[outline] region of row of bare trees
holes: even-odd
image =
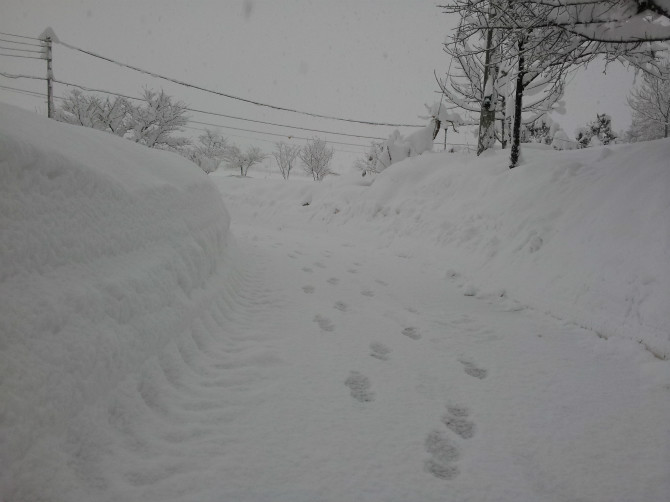
[[[239,171],[241,176],[246,176],[251,167],[264,161],[269,156],[256,146],[250,146],[244,151],[213,130],[208,129],[195,140],[178,135],[188,123],[187,106],[161,91],[145,89],[138,104],[133,103],[129,98],[118,96],[104,98],[74,90],[63,99],[55,114],[57,120],[68,123],[93,128],[126,138],[149,147],[173,151],[187,158],[199,166],[207,173],[214,172],[222,162],[226,162],[229,167]],[[318,182],[331,173],[330,166],[334,151],[322,139],[314,138],[303,146],[289,145],[283,142],[277,143],[273,155],[284,178],[288,179],[291,171],[300,159],[304,170]]]
[[[445,79],[439,81],[447,106],[479,114],[478,155],[498,141],[504,146],[511,142],[510,169],[519,163],[521,124],[531,124],[545,114],[561,106],[566,77],[569,72],[597,58],[625,63],[657,77],[662,73],[657,54],[668,47],[660,42],[670,41],[670,13],[664,0],[490,0],[452,0],[441,8],[447,13],[459,16],[459,25],[443,47],[452,58],[452,66]]]

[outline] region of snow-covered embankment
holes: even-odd
[[[33,472],[50,440],[64,431],[70,418],[106,395],[150,357],[175,339],[189,336],[195,318],[231,286],[225,275],[231,273],[228,229],[229,218],[220,195],[200,169],[176,155],[152,150],[98,131],[60,124],[0,103],[0,377],[0,484],[9,489],[20,480],[20,472]]]
[[[329,178],[319,185],[279,184],[261,180],[236,184],[225,196],[243,204],[253,190],[254,212],[264,219],[285,220],[291,212],[310,213],[314,223],[364,230],[366,238],[379,247],[393,246],[399,255],[412,256],[426,252],[444,267],[440,273],[460,281],[466,293],[480,296],[506,294],[524,304],[592,330],[604,337],[617,336],[640,342],[660,358],[670,358],[670,155],[670,140],[559,152],[528,144],[524,148],[525,164],[509,171],[506,152],[493,152],[480,157],[447,153],[427,154],[396,163],[375,177],[370,186],[363,186],[360,174]]]

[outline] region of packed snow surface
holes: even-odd
[[[562,152],[526,148],[523,166],[509,172],[504,152],[477,157],[430,153],[395,164],[372,179],[351,173],[316,183],[302,179],[239,178],[220,171],[209,177],[183,159],[95,131],[61,124],[0,104],[0,500],[5,501],[468,501],[667,501],[670,490],[670,308],[670,141]]]

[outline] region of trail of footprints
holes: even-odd
[[[450,431],[463,439],[469,439],[473,437],[475,432],[475,424],[468,418],[471,412],[465,407],[459,406],[447,406],[447,413],[442,417],[442,421],[449,431],[433,430],[427,436],[424,442],[426,452],[430,454],[430,458],[425,461],[424,466],[426,471],[438,478],[448,480],[454,479],[460,472],[456,463],[461,457],[460,449],[448,432]]]
[[[437,478],[445,480],[453,480],[460,472],[457,463],[462,456],[458,441],[473,439],[476,432],[476,425],[470,418],[470,409],[459,404],[449,404],[441,418],[444,429],[435,429],[428,433],[424,441],[424,448],[430,457],[424,461],[424,469]],[[362,404],[375,401],[375,392],[371,390],[372,386],[370,379],[361,372],[352,370],[343,383],[349,390],[352,398]],[[374,341],[369,344],[370,356],[381,361],[388,361],[392,352],[391,348],[380,342]],[[468,360],[460,359],[464,371],[467,375],[481,380],[487,377],[489,371]],[[317,313],[313,320],[323,332],[333,332],[336,326],[327,318]],[[412,340],[420,340],[422,336],[420,330],[413,326],[406,326],[399,333]],[[341,301],[336,301],[333,308],[343,313],[349,311],[349,306]],[[376,295],[373,290],[366,288],[361,291],[361,295],[372,298]],[[332,277],[325,281],[332,286],[337,286],[340,282],[340,278]],[[307,294],[314,294],[315,286],[306,285],[301,288]],[[328,268],[322,262],[316,261],[313,266],[323,269]],[[314,273],[314,268],[305,266],[301,269],[306,273]],[[378,280],[374,281],[381,286],[389,286],[385,281]],[[356,274],[358,270],[353,268],[346,270],[352,274]],[[418,313],[412,309],[407,309],[414,314]]]
[[[464,440],[470,439],[475,436],[476,428],[475,423],[470,420],[470,411],[466,406],[452,404],[447,406],[447,412],[441,417],[441,421],[448,430],[433,430],[428,434],[424,443],[426,451],[431,457],[425,461],[424,467],[426,471],[438,478],[446,480],[454,479],[460,472],[456,463],[460,456],[460,449],[450,436],[449,432],[454,434]],[[466,374],[479,379],[484,379],[487,375],[487,370],[479,367],[470,361],[460,360]]]

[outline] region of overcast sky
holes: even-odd
[[[62,41],[110,58],[225,93],[278,106],[367,121],[421,124],[426,104],[439,100],[433,73],[444,74],[450,61],[440,46],[456,21],[447,16],[430,0],[181,0],[3,0],[0,32],[37,36],[49,25]],[[355,125],[271,110],[178,86],[54,45],[54,70],[56,78],[78,84],[137,96],[143,86],[163,89],[192,107],[252,119],[366,136],[386,137],[393,128]],[[603,77],[601,67],[594,65],[587,73],[578,74],[568,87],[566,116],[557,118],[569,134],[596,114],[606,112],[613,116],[615,129],[627,128],[631,117],[624,102],[633,78],[619,66],[611,66]],[[193,113],[191,117],[197,121],[278,134],[307,137],[318,134]],[[221,133],[241,145],[255,143],[269,151],[281,137],[221,128]],[[0,57],[0,71],[44,75],[45,61]],[[42,100],[0,88],[0,100],[34,110],[46,109]],[[0,85],[45,92],[44,82],[0,78]],[[334,142],[367,144],[370,140],[319,134]],[[349,145],[334,145],[335,149],[360,152],[364,149]],[[54,94],[63,95],[68,89],[58,85]]]

